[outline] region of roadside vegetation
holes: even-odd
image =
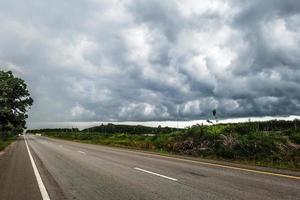
[[[288,121],[281,121],[273,120],[265,122],[254,122],[227,124],[203,125],[196,125],[183,129],[161,128],[162,127],[155,128],[140,126],[128,126],[124,125],[120,126],[111,124],[96,127],[80,131],[76,129],[36,130],[32,130],[28,132],[41,134],[52,137],[89,143],[132,148],[145,150],[160,151],[160,152],[214,159],[232,161],[242,163],[291,169],[296,170],[300,170],[300,120]]]
[[[5,148],[15,140],[16,140],[16,136],[14,135],[12,136],[10,136],[6,139],[5,140],[1,139],[0,140],[0,151],[4,150]]]
[[[0,151],[2,150],[14,140],[18,134],[22,133],[26,126],[27,111],[33,103],[33,99],[30,96],[26,83],[22,79],[15,77],[11,71],[0,71]]]

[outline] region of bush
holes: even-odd
[[[295,143],[300,145],[300,133],[295,133],[294,135],[290,136],[291,141]]]
[[[242,161],[247,161],[253,163],[283,167],[300,168],[300,149],[296,146],[300,144],[300,125],[299,121],[288,122],[280,121],[272,121],[268,122],[259,122],[228,124],[221,124],[209,126],[197,125],[181,130],[176,129],[172,132],[168,133],[162,132],[151,136],[144,134],[108,133],[87,132],[77,131],[52,132],[48,131],[44,133],[49,136],[72,140],[76,140],[98,144],[125,146],[141,149],[148,149],[164,151],[187,155],[214,158],[218,158]]]

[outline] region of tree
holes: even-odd
[[[217,115],[217,111],[218,110],[214,109],[213,108],[212,113],[215,119],[216,123],[218,122]]]
[[[19,78],[15,77],[11,71],[0,71],[0,131],[1,137],[5,139],[10,131],[14,132],[22,130],[26,128],[26,121],[25,121],[28,116],[27,111],[33,103],[33,99],[31,98],[28,90],[25,81]]]
[[[212,112],[213,116],[215,120],[215,124],[219,123],[218,122],[217,114],[217,110],[215,109],[213,109]],[[208,119],[207,120],[206,119],[207,123],[214,124],[212,120]]]

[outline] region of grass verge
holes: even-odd
[[[250,168],[255,167],[265,167],[273,169],[283,170],[287,170],[296,172],[300,172],[300,168],[295,166],[293,163],[283,162],[275,162],[261,161],[246,159],[228,159],[220,157],[213,155],[206,156],[200,155],[190,155],[190,154],[168,151],[162,148],[161,149],[144,147],[145,146],[134,145],[127,143],[118,141],[110,140],[94,140],[84,139],[86,140],[76,139],[64,138],[56,137],[52,135],[43,135],[50,138],[59,139],[75,142],[90,144],[121,148],[131,150],[138,150],[143,152],[152,153],[165,156],[169,156],[183,158],[192,160],[209,162],[213,163],[224,162],[228,165],[244,165]]]
[[[0,139],[0,151],[4,150],[4,149],[14,141],[15,141],[15,138],[10,138],[6,140],[4,140]]]
[[[39,133],[48,136],[75,141],[112,146],[149,151],[162,152],[174,155],[178,155],[203,159],[209,159],[260,166],[264,166],[276,168],[300,171],[300,121],[296,120],[292,121],[273,121],[265,122],[253,122],[230,124],[218,124],[210,126],[202,125],[195,125],[184,129],[172,130],[168,132],[161,132],[159,127],[152,132],[139,131],[131,132],[116,126],[108,133],[105,126],[105,132],[97,132],[98,129],[86,131],[72,130],[53,130],[49,129],[32,131],[32,133]]]

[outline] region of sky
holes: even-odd
[[[29,0],[25,1],[11,0],[0,0],[0,69],[5,70],[12,70],[15,75],[24,79],[35,102],[29,113],[29,124],[60,122],[136,121],[140,122],[151,121],[182,121],[203,120],[211,117],[211,111],[216,108],[218,116],[222,119],[300,115],[300,0],[254,0],[248,1],[226,0],[89,0]]]

